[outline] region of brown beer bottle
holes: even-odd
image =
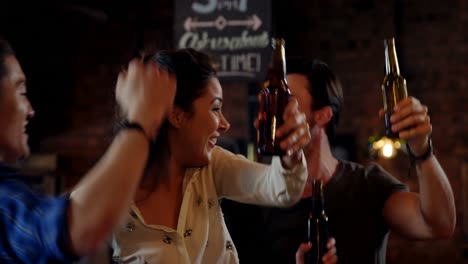
[[[398,61],[395,46],[395,42],[394,38],[384,40],[385,49],[386,69],[386,74],[383,81],[381,86],[382,90],[383,98],[384,113],[385,125],[385,133],[386,137],[391,138],[398,138],[398,133],[392,132],[391,127],[390,117],[393,113],[393,109],[396,104],[401,101],[407,97],[407,92],[406,81],[400,74]]]
[[[276,138],[276,130],[284,123],[283,116],[284,110],[290,98],[290,93],[285,76],[286,76],[285,43],[284,39],[276,38],[272,41],[273,50],[274,49],[270,66],[265,80],[259,94],[259,111],[257,137],[257,153],[264,156],[269,156],[276,155],[280,156],[285,154],[285,151],[281,149],[279,144],[282,138]]]
[[[308,223],[308,232],[307,234],[308,240],[312,245],[312,249],[307,253],[306,258],[306,264],[323,264],[322,258],[328,250],[326,245],[329,239],[328,218],[325,211],[323,189],[323,181],[319,180],[314,180],[312,183],[313,190],[312,197],[312,201],[311,212],[309,216]]]

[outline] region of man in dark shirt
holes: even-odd
[[[326,64],[317,60],[310,60],[303,58],[292,58],[287,61],[287,80],[293,96],[297,98],[300,110],[305,113],[310,126],[312,138],[309,148],[304,151],[308,163],[309,181],[320,179],[324,181],[325,208],[329,219],[329,231],[336,240],[336,247],[339,263],[385,263],[385,253],[387,240],[390,230],[410,239],[448,238],[453,234],[456,219],[453,193],[446,175],[432,151],[430,136],[432,129],[426,107],[413,97],[409,97],[398,104],[391,118],[393,132],[399,133],[399,137],[406,140],[414,158],[419,184],[419,193],[409,192],[406,187],[376,164],[363,165],[338,159],[332,155],[330,143],[334,138],[335,130],[338,123],[342,102],[342,90],[340,82]],[[293,207],[288,209],[267,208],[247,209],[253,212],[251,218],[238,212],[239,208],[227,208],[225,215],[229,222],[233,239],[238,249],[240,260],[246,263],[293,263],[297,244],[304,240],[307,229],[307,220],[311,206],[312,187],[309,182],[304,190],[303,199]],[[245,221],[251,221],[257,216],[256,226],[246,226]],[[255,248],[257,252],[249,252],[247,248]],[[258,241],[252,234],[262,238]],[[253,232],[246,233],[242,230],[249,230]]]
[[[11,165],[19,159],[28,155],[30,151],[27,142],[26,127],[29,119],[33,117],[34,111],[26,96],[26,78],[11,46],[0,37],[0,263],[70,263],[82,256],[94,252],[108,238],[127,212],[148,158],[150,140],[154,139],[165,114],[172,105],[175,92],[175,80],[164,71],[159,70],[155,64],[144,65],[137,60],[131,61],[127,72],[120,73],[116,89],[116,98],[128,121],[122,130],[117,135],[101,160],[85,175],[71,195],[64,195],[56,198],[48,197],[35,193],[28,187],[27,180],[19,175]]]

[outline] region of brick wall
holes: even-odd
[[[467,93],[468,55],[468,3],[463,0],[436,1],[396,0],[327,0],[274,1],[276,32],[287,39],[287,55],[305,55],[317,57],[327,62],[339,75],[345,88],[345,106],[338,132],[355,135],[359,161],[366,162],[365,150],[368,136],[383,133],[383,125],[377,114],[381,101],[380,83],[383,77],[384,65],[383,41],[384,36],[396,36],[401,73],[406,77],[410,94],[421,99],[429,108],[434,127],[433,140],[437,154],[449,177],[455,193],[460,224],[463,215],[461,210],[462,194],[460,188],[462,160],[467,158],[468,138]],[[37,3],[27,9],[21,8],[25,4],[18,0],[5,9],[0,9],[0,30],[13,41],[29,79],[30,96],[38,114],[31,126],[33,150],[59,153],[58,175],[64,178],[66,186],[72,186],[103,152],[108,144],[114,116],[113,89],[116,74],[137,43],[137,34],[143,32],[146,42],[155,41],[155,47],[170,48],[172,41],[173,1],[134,1],[125,5],[106,1],[89,1],[87,5],[101,11],[96,17],[77,11],[72,7],[48,1],[41,5]],[[388,263],[461,263],[461,230],[459,226],[454,239],[446,241],[410,242],[392,235],[388,252]],[[231,124],[230,137],[249,138],[250,121],[248,117],[248,84],[223,81],[225,101],[224,111]],[[417,183],[414,178],[407,179],[407,161],[403,156],[391,161],[378,161],[388,170],[417,191]],[[22,23],[27,20],[35,23]]]

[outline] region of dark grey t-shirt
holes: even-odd
[[[336,246],[340,263],[385,263],[385,256],[389,229],[383,217],[382,212],[385,203],[391,194],[397,191],[406,191],[409,189],[393,177],[377,164],[373,163],[365,167],[356,163],[342,161],[335,175],[325,187],[324,191],[327,215],[329,219],[330,232],[335,238],[337,242]]]
[[[385,202],[393,192],[408,190],[406,186],[393,177],[376,164],[365,166],[355,163],[341,160],[334,177],[325,185],[324,191],[326,211],[329,219],[329,227],[331,235],[335,237],[339,263],[385,263],[385,255],[389,229],[382,216],[382,210]],[[307,220],[311,206],[311,199],[303,199],[293,207],[288,209],[258,207],[250,205],[237,204],[233,202],[226,204],[224,210],[226,220],[238,252],[241,263],[295,263],[295,253],[301,242],[305,241],[307,229]]]

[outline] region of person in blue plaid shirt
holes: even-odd
[[[56,197],[48,197],[35,193],[29,188],[27,179],[20,176],[11,164],[28,155],[30,151],[27,142],[28,137],[26,130],[28,120],[34,116],[34,111],[26,95],[26,78],[11,46],[4,40],[0,38],[0,263],[70,263],[97,250],[121,221],[127,212],[145,167],[149,151],[149,142],[156,136],[162,121],[172,105],[176,91],[175,79],[165,71],[159,69],[155,63],[144,63],[138,60],[131,61],[127,70],[120,72],[116,87],[116,99],[127,121],[119,132],[102,158],[83,178],[72,193]]]

